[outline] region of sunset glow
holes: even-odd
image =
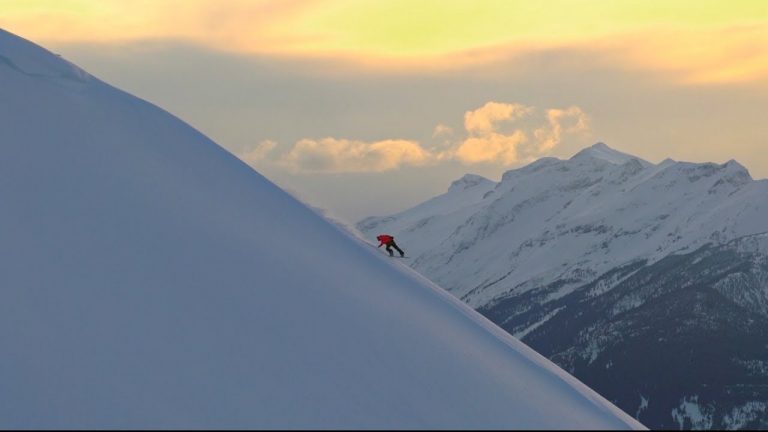
[[[284,57],[341,59],[348,64],[383,70],[446,69],[492,63],[530,52],[563,49],[597,51],[623,67],[655,70],[670,74],[670,79],[685,83],[701,84],[764,79],[768,74],[768,2],[753,0],[725,2],[695,0],[621,1],[552,0],[544,2],[504,0],[419,0],[288,0],[284,1],[248,0],[215,1],[187,0],[0,0],[0,26],[45,43],[120,43],[144,40],[184,40],[219,50]]]

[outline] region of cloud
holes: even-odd
[[[336,70],[351,66],[391,72],[435,72],[474,68],[485,71],[492,65],[554,50],[574,50],[589,55],[588,63],[603,61],[614,67],[654,72],[685,84],[707,84],[755,81],[764,83],[768,73],[768,24],[765,20],[766,10],[763,1],[715,2],[652,0],[641,2],[576,2],[569,0],[551,0],[552,6],[521,14],[519,2],[504,0],[475,0],[446,2],[439,0],[394,0],[365,2],[345,0],[229,0],[225,2],[203,0],[4,0],[0,26],[44,44],[74,42],[121,44],[132,41],[181,40],[220,50],[252,55],[333,60]],[[512,61],[516,70],[525,65],[521,61]]]
[[[452,130],[454,129],[449,126],[445,125],[441,123],[436,126],[433,131],[432,136],[434,138],[453,135],[454,131]]]
[[[385,140],[373,142],[368,142],[345,139],[325,138],[320,140],[304,139],[298,141],[290,151],[280,158],[279,162],[295,172],[314,173],[349,173],[390,171],[405,166],[421,166],[429,164],[435,161],[435,155],[421,147],[418,142],[407,140]]]
[[[739,23],[723,24],[706,28],[658,28],[651,32],[634,32],[622,35],[612,39],[603,39],[595,42],[593,49],[604,56],[602,61],[613,62],[618,59],[624,68],[654,71],[675,82],[688,85],[698,85],[752,82],[765,84],[768,73],[768,24],[764,18],[760,20],[749,20]],[[765,17],[764,6],[762,16]]]
[[[589,122],[589,118],[583,110],[576,106],[572,106],[566,109],[549,109],[546,114],[548,125],[535,130],[534,133],[538,147],[538,152],[543,153],[548,152],[561,143],[564,133],[571,134],[586,132],[590,130]]]
[[[247,163],[253,165],[267,158],[273,151],[277,146],[277,142],[270,140],[264,140],[252,148],[246,150],[240,154],[240,158]]]
[[[417,167],[452,161],[457,161],[467,165],[480,164],[511,165],[548,154],[569,135],[589,132],[589,117],[580,107],[572,106],[564,109],[554,108],[544,110],[540,113],[535,107],[514,103],[503,103],[490,101],[480,108],[465,112],[464,125],[466,135],[459,137],[450,126],[440,123],[433,129],[432,139],[446,139],[442,144],[426,148],[415,140],[391,139],[370,142],[329,137],[321,139],[301,139],[283,155],[275,156],[276,141],[266,140],[240,154],[243,160],[253,165],[268,160],[295,173],[354,173],[391,171],[407,166]]]
[[[179,39],[190,40],[212,46],[223,46],[246,52],[255,44],[259,52],[266,51],[270,45],[280,42],[283,47],[296,42],[296,29],[283,30],[279,26],[293,23],[299,17],[315,9],[321,2],[317,0],[229,0],[225,2],[214,2],[206,0],[12,0],[4,8],[3,15],[0,19],[0,25],[21,29],[26,35],[48,41],[122,42],[140,40],[165,39],[172,40]]]
[[[468,135],[454,150],[453,158],[467,164],[488,163],[508,165],[528,160],[548,154],[563,141],[565,135],[589,132],[589,118],[581,108],[574,106],[564,109],[553,108],[545,110],[542,116],[534,107],[512,103],[487,102],[483,107],[465,113],[465,128]],[[502,123],[514,128],[509,131],[500,131]]]
[[[506,135],[497,133],[490,133],[479,136],[472,136],[463,141],[454,152],[454,158],[466,164],[487,163],[495,163],[507,165],[515,163],[519,160],[518,153],[518,148],[529,140],[526,133],[520,130],[516,130],[511,134]]]
[[[465,129],[471,133],[485,134],[496,130],[499,123],[507,121],[512,121],[530,114],[534,108],[519,104],[512,104],[493,102],[492,101],[487,103],[482,107],[472,111],[465,112]]]

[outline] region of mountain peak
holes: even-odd
[[[621,165],[633,159],[640,161],[644,165],[651,165],[648,162],[629,154],[621,152],[610,147],[603,142],[599,142],[580,151],[569,159],[572,160],[596,159],[605,161],[617,165]]]
[[[744,172],[748,174],[749,176],[748,170],[746,167],[734,159],[729,159],[726,163],[722,164],[723,168],[730,171],[737,172]]]
[[[473,174],[466,174],[459,179],[454,181],[451,185],[448,190],[449,192],[454,191],[460,191],[464,190],[483,184],[490,184],[494,182],[486,178],[479,175]]]
[[[749,173],[748,169],[734,159],[732,159],[721,165],[724,172],[723,180],[735,186],[741,186],[754,180]]]

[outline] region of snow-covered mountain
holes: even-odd
[[[117,90],[36,45],[0,30],[0,353],[0,428],[639,428],[639,424],[572,377],[407,267],[391,262],[368,245],[337,228],[177,118],[148,103]]]
[[[757,335],[768,334],[768,277],[760,265],[767,250],[742,253],[735,245],[768,231],[768,180],[754,181],[745,168],[733,160],[723,164],[664,161],[656,165],[598,143],[566,160],[544,158],[522,168],[506,172],[499,183],[476,179],[414,208],[392,216],[366,218],[357,227],[368,237],[385,232],[393,235],[412,258],[409,264],[569,371],[653,428],[684,426],[768,426],[767,392],[754,390],[768,377],[768,367],[761,369],[767,351]],[[682,273],[682,262],[693,266],[715,249],[718,257],[734,256],[726,267],[712,265],[697,272]],[[709,313],[687,317],[696,324],[685,335],[680,329],[682,316],[672,316],[670,310],[681,310],[681,305]],[[695,421],[680,412],[708,413],[709,420]],[[662,357],[657,352],[672,340],[678,345]],[[722,296],[722,307],[710,311],[704,306]],[[730,367],[729,378],[708,384],[710,376],[721,376]],[[720,343],[717,363],[708,350]],[[703,290],[703,295],[685,289],[693,287]],[[646,321],[629,319],[640,313]],[[648,338],[668,332],[661,340]],[[752,327],[743,327],[748,315]],[[683,345],[689,348],[684,356],[680,350]],[[658,363],[646,359],[665,359]]]

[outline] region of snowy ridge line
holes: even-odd
[[[691,251],[708,242],[723,243],[740,236],[768,231],[768,224],[763,216],[768,210],[768,182],[752,180],[746,169],[735,161],[720,164],[665,161],[655,165],[598,143],[567,160],[547,158],[505,173],[489,194],[473,192],[474,188],[446,193],[392,216],[367,218],[356,225],[364,233],[383,229],[397,236],[406,235],[413,239],[412,262],[415,268],[476,308],[481,307],[519,287],[545,286],[559,281],[562,268],[576,271],[565,276],[571,286],[585,283],[614,268],[637,259],[646,259],[652,263],[670,254]],[[444,214],[443,207],[463,209]],[[570,291],[564,286],[562,292],[553,294],[553,299]],[[461,202],[473,202],[472,206],[462,206]],[[484,286],[486,281],[502,281]]]

